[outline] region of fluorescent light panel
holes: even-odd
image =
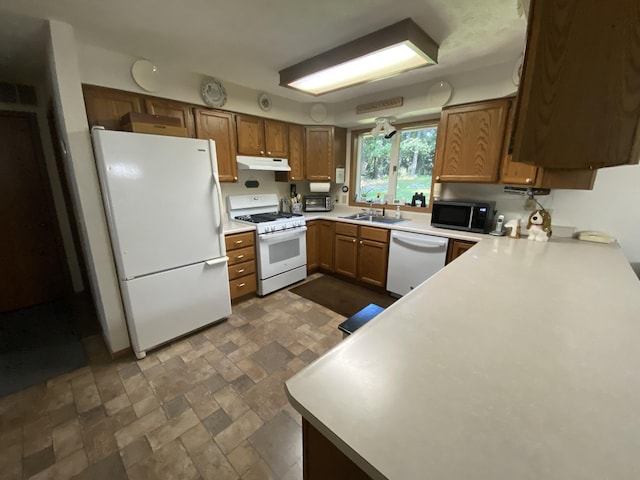
[[[389,77],[407,71],[437,63],[438,45],[409,18],[398,23],[353,41],[288,68],[280,71],[280,85],[317,95],[330,92],[350,86]]]

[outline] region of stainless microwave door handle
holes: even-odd
[[[267,243],[271,243],[300,237],[307,231],[307,227],[301,227],[293,229],[289,231],[275,233],[259,234],[260,241]]]
[[[469,221],[468,228],[471,229],[475,212],[475,207],[473,206],[471,206],[471,211],[469,217]]]

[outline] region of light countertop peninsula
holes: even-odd
[[[640,283],[617,245],[605,245],[553,238],[547,243],[493,237],[485,239],[285,383],[291,403],[305,418],[373,479],[502,480],[639,479],[640,468]]]

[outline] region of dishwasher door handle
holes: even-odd
[[[400,243],[403,243],[410,246],[426,248],[441,248],[447,246],[447,239],[439,240],[428,240],[419,238],[414,235],[409,236],[400,234],[394,232],[392,235],[392,239]]]

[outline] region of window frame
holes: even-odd
[[[440,118],[435,119],[411,122],[400,124],[393,124],[399,133],[404,129],[409,129],[417,127],[437,127],[436,140],[436,145],[434,155],[434,166],[432,172],[431,184],[429,192],[429,198],[426,207],[415,207],[404,205],[400,205],[400,210],[418,213],[431,213],[432,209],[433,193],[433,187],[436,169],[436,163],[438,144],[438,139],[440,135]],[[351,134],[349,182],[349,198],[348,206],[368,208],[369,204],[365,202],[359,202],[355,200],[356,188],[356,179],[358,171],[358,143],[361,135],[371,132],[371,127],[366,129],[352,130]],[[386,204],[374,203],[374,208],[379,209],[384,208],[396,208],[398,204]]]

